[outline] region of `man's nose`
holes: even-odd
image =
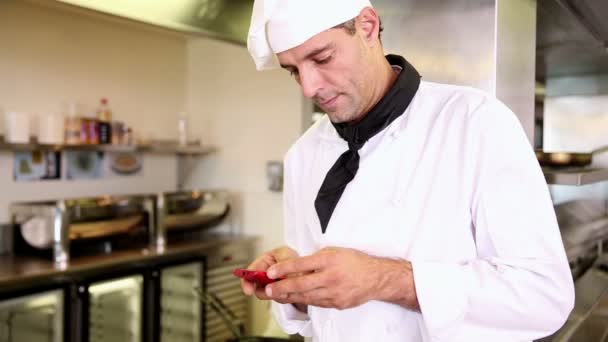
[[[316,71],[311,69],[301,70],[299,76],[300,85],[302,89],[303,95],[308,98],[312,98],[318,93],[320,88],[322,87],[321,83],[321,78]]]

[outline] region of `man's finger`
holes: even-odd
[[[254,284],[250,282],[243,279],[240,280],[241,286],[241,288],[246,295],[250,296],[254,294],[255,293],[255,289]]]
[[[293,293],[301,293],[310,291],[321,287],[325,287],[325,275],[321,272],[314,272],[305,275],[287,278],[266,286],[266,295],[272,298],[281,298],[282,295]]]
[[[258,299],[263,300],[269,300],[272,298],[269,298],[266,294],[264,287],[262,287],[255,285],[255,294]]]
[[[276,261],[278,262],[283,261],[288,259],[297,258],[298,256],[297,252],[290,248],[286,246],[285,246],[274,249],[270,252],[273,256]]]
[[[265,271],[272,265],[276,263],[276,261],[272,255],[268,254],[264,254],[251,263],[246,269],[260,271]]]
[[[332,301],[330,297],[329,291],[325,288],[318,288],[307,292],[297,293],[290,293],[287,297],[279,299],[290,302],[289,303],[310,305],[320,307],[332,307]]]
[[[269,267],[267,271],[268,277],[272,279],[283,278],[290,274],[295,273],[309,273],[322,268],[325,263],[325,258],[321,255],[312,255],[309,256],[291,259],[278,263]]]
[[[264,254],[252,262],[247,268],[249,270],[262,271],[266,271],[270,266],[276,262],[273,257],[269,254]],[[241,282],[241,288],[246,295],[250,296],[255,294],[255,284],[246,280],[241,279],[240,284]]]

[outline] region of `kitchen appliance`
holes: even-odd
[[[116,249],[150,245],[154,230],[154,198],[149,196],[136,195],[134,196],[107,196],[101,197],[11,204],[10,209],[12,221],[15,225],[13,248],[15,254],[37,255],[51,258],[59,265],[65,265],[71,257],[88,254],[108,253]]]
[[[596,259],[599,257],[602,244],[608,241],[608,217],[602,217],[586,223],[571,225],[560,227],[561,235],[574,279],[578,279],[588,268],[592,266]]]
[[[248,298],[242,291],[240,285],[240,279],[231,274],[235,268],[244,268],[251,262],[253,255],[253,243],[241,244],[234,243],[224,246],[210,254],[207,258],[207,268],[203,290],[214,295],[234,314],[234,318],[243,324],[245,331],[250,319],[248,307]],[[207,303],[204,307],[205,313],[205,341],[210,342],[224,342],[233,337],[233,333],[226,325],[219,314]],[[192,293],[193,288],[189,289]]]
[[[155,277],[158,284],[158,290],[152,291],[161,294],[157,297],[159,315],[151,320],[157,323],[151,324],[161,328],[151,334],[161,337],[159,342],[189,342],[193,341],[222,342],[231,337],[232,333],[227,326],[223,324],[220,316],[207,305],[198,300],[194,289],[203,288],[217,295],[245,326],[249,322],[248,305],[248,298],[241,292],[239,279],[232,275],[232,270],[239,267],[243,267],[249,263],[253,255],[253,240],[230,243],[213,248],[205,257],[198,259],[183,260],[173,264],[159,266],[153,273],[159,275]]]
[[[594,263],[600,256],[602,247],[608,240],[608,217],[606,214],[605,201],[597,199],[575,199],[558,204],[554,207],[562,239],[573,277],[576,280],[584,274]]]
[[[192,191],[170,192],[158,194],[156,198],[156,216],[157,228],[155,234],[155,241],[157,245],[165,245],[167,240],[174,241],[179,241],[196,239],[203,232],[208,229],[216,226],[228,215],[230,208],[227,191],[216,190],[216,191],[210,190],[204,191]]]
[[[5,342],[60,342],[64,341],[64,294],[62,290],[53,290],[45,292],[24,296],[0,302],[0,341]]]
[[[76,284],[76,295],[71,306],[75,316],[78,317],[77,325],[77,333],[73,336],[74,340],[84,342],[145,342],[145,312],[150,311],[144,300],[144,274],[135,273],[111,278],[92,280]]]
[[[192,292],[192,288],[202,286],[203,282],[204,266],[203,262],[195,262],[163,268],[161,272],[160,301],[160,342],[182,342],[201,341],[203,334],[203,326],[204,320],[202,304],[197,300]]]
[[[165,28],[173,31],[177,31],[198,36],[204,36],[236,43],[245,44],[253,4],[252,0],[216,0],[194,1],[190,0],[160,1],[153,6],[149,6],[146,2],[133,1],[126,4],[122,1],[114,2],[103,2],[83,0],[57,0],[52,2],[57,6],[70,8],[74,6],[78,6],[93,11],[116,16]]]

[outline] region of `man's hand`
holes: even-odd
[[[266,297],[283,303],[297,303],[329,308],[345,309],[358,306],[372,300],[378,300],[395,303],[412,310],[419,310],[414,284],[411,264],[406,261],[375,257],[366,254],[353,249],[331,247],[323,249],[310,256],[299,258],[291,258],[281,262],[270,265],[267,270],[269,278],[277,278],[295,274],[302,274],[266,286]]]
[[[283,246],[267,252],[263,254],[253,261],[246,269],[258,271],[267,271],[269,267],[278,263],[291,259],[297,258],[298,254],[292,249],[286,246]],[[241,279],[241,288],[245,294],[250,296],[255,294],[259,299],[266,300],[270,299],[265,294],[264,288],[255,286],[257,284]]]

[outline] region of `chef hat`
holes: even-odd
[[[315,35],[358,16],[362,9],[372,6],[369,0],[255,0],[252,15],[247,44],[258,70],[272,69],[280,66],[275,54],[288,50],[301,44]]]

